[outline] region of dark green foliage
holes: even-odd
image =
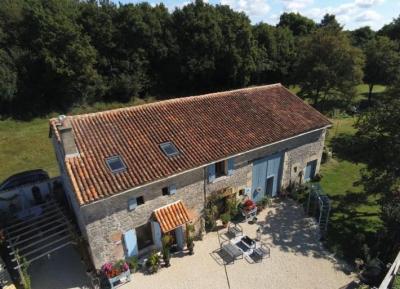
[[[285,84],[300,84],[304,96],[314,98],[316,102],[336,99],[330,106],[336,108],[343,108],[338,96],[349,95],[344,102],[347,106],[354,90],[353,85],[359,82],[361,61],[356,49],[352,49],[334,15],[326,14],[319,25],[297,13],[283,13],[277,27],[262,23],[253,25],[245,14],[233,11],[229,6],[208,4],[200,0],[195,1],[171,12],[162,4],[153,6],[147,3],[129,4],[119,4],[110,0],[2,0],[0,4],[0,117],[30,118],[54,112],[67,113],[75,106],[86,106],[98,102],[129,102],[134,98],[146,98],[150,96],[165,98],[243,87],[248,85],[281,82]],[[371,41],[374,33],[367,26],[350,33],[353,44],[362,48]],[[379,33],[396,40],[399,20],[385,26]]]
[[[368,99],[370,104],[371,102],[372,92],[374,85],[378,84],[385,85],[389,85],[394,82],[399,75],[400,71],[400,55],[398,52],[398,44],[387,37],[379,36],[365,44],[365,48],[364,49],[366,57],[364,81],[369,85],[369,90]]]
[[[197,0],[196,2],[185,6],[181,10],[177,9],[173,14],[174,30],[179,48],[179,57],[176,61],[176,65],[179,65],[179,84],[184,91],[210,91],[218,89],[223,89],[231,87],[239,87],[247,85],[250,79],[250,73],[254,70],[253,43],[250,21],[244,14],[235,12],[227,6],[213,6]]]
[[[334,107],[349,105],[355,95],[355,86],[360,83],[363,75],[362,69],[364,61],[363,55],[361,50],[352,46],[347,35],[332,27],[331,24],[326,24],[325,28],[321,28],[309,36],[302,39],[299,44],[299,50],[303,52],[299,54],[296,68],[297,72],[297,79],[301,89],[300,94],[301,96],[312,99],[314,104],[323,110],[328,110]],[[328,104],[335,103],[332,105]]]
[[[303,16],[301,14],[292,12],[290,13],[285,12],[280,16],[280,20],[277,26],[280,27],[286,27],[290,29],[295,36],[303,36],[309,34],[316,28],[316,24],[313,20]]]
[[[394,20],[390,23],[383,26],[378,32],[379,36],[380,35],[386,36],[395,41],[400,42],[400,16],[396,17],[398,18],[392,19]]]
[[[291,72],[293,72],[296,54],[296,50],[295,39],[291,31],[286,27],[280,27],[276,28],[264,23],[260,23],[253,27],[253,33],[256,43],[256,64],[253,76],[253,82],[257,83],[288,82],[290,81]]]
[[[370,41],[374,39],[376,33],[369,26],[365,26],[354,30],[350,32],[352,43],[355,46],[359,48],[364,48],[366,44]]]
[[[341,31],[342,29],[342,27],[336,19],[335,15],[331,14],[325,14],[322,20],[321,21],[318,25],[319,28],[327,28],[331,29],[335,31]]]
[[[357,124],[358,131],[357,137],[363,139],[369,143],[368,157],[365,161],[367,165],[367,169],[363,172],[362,181],[367,193],[380,196],[381,212],[381,218],[383,222],[383,229],[380,233],[378,243],[379,253],[379,257],[386,262],[391,262],[400,249],[400,160],[399,152],[400,150],[400,113],[399,109],[400,103],[400,81],[397,81],[377,102],[376,106],[362,115]]]

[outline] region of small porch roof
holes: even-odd
[[[189,213],[188,209],[185,206],[180,200],[173,203],[157,209],[154,212],[155,217],[159,224],[160,224],[161,230],[164,234],[178,228],[178,227],[191,221],[193,217]]]

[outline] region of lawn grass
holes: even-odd
[[[15,173],[27,170],[41,168],[49,172],[52,177],[58,175],[58,169],[53,148],[49,137],[49,127],[47,119],[40,118],[25,122],[10,120],[6,120],[0,121],[0,181]]]
[[[323,177],[321,181],[321,185],[332,201],[332,208],[330,221],[328,229],[328,247],[343,257],[351,261],[360,254],[361,249],[360,244],[367,243],[371,236],[380,228],[381,224],[379,216],[379,207],[377,198],[365,195],[362,185],[356,183],[361,180],[361,170],[366,166],[362,163],[355,163],[350,160],[340,158],[333,152],[334,156],[331,160],[321,166],[321,173]],[[326,142],[329,147],[335,138],[342,137],[348,135],[353,135],[357,131],[353,126],[356,120],[355,118],[341,118],[332,120],[334,126],[330,129]]]

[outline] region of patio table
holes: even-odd
[[[223,245],[222,246],[222,250],[226,252],[233,260],[233,262],[239,257],[241,256],[243,259],[243,252],[238,247],[231,243],[227,243]]]

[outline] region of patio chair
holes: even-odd
[[[228,226],[228,233],[229,233],[235,237],[242,236],[243,236],[243,230],[241,226],[239,224],[229,223]]]
[[[270,256],[270,249],[267,245],[262,242],[260,242],[253,251],[253,254],[251,254],[255,257],[254,260],[256,262],[261,262],[263,259],[271,257]]]
[[[239,259],[239,257],[243,258],[243,252],[236,246],[228,241],[220,244],[221,248],[221,250],[225,252],[231,259],[231,261],[233,264],[235,260]]]

